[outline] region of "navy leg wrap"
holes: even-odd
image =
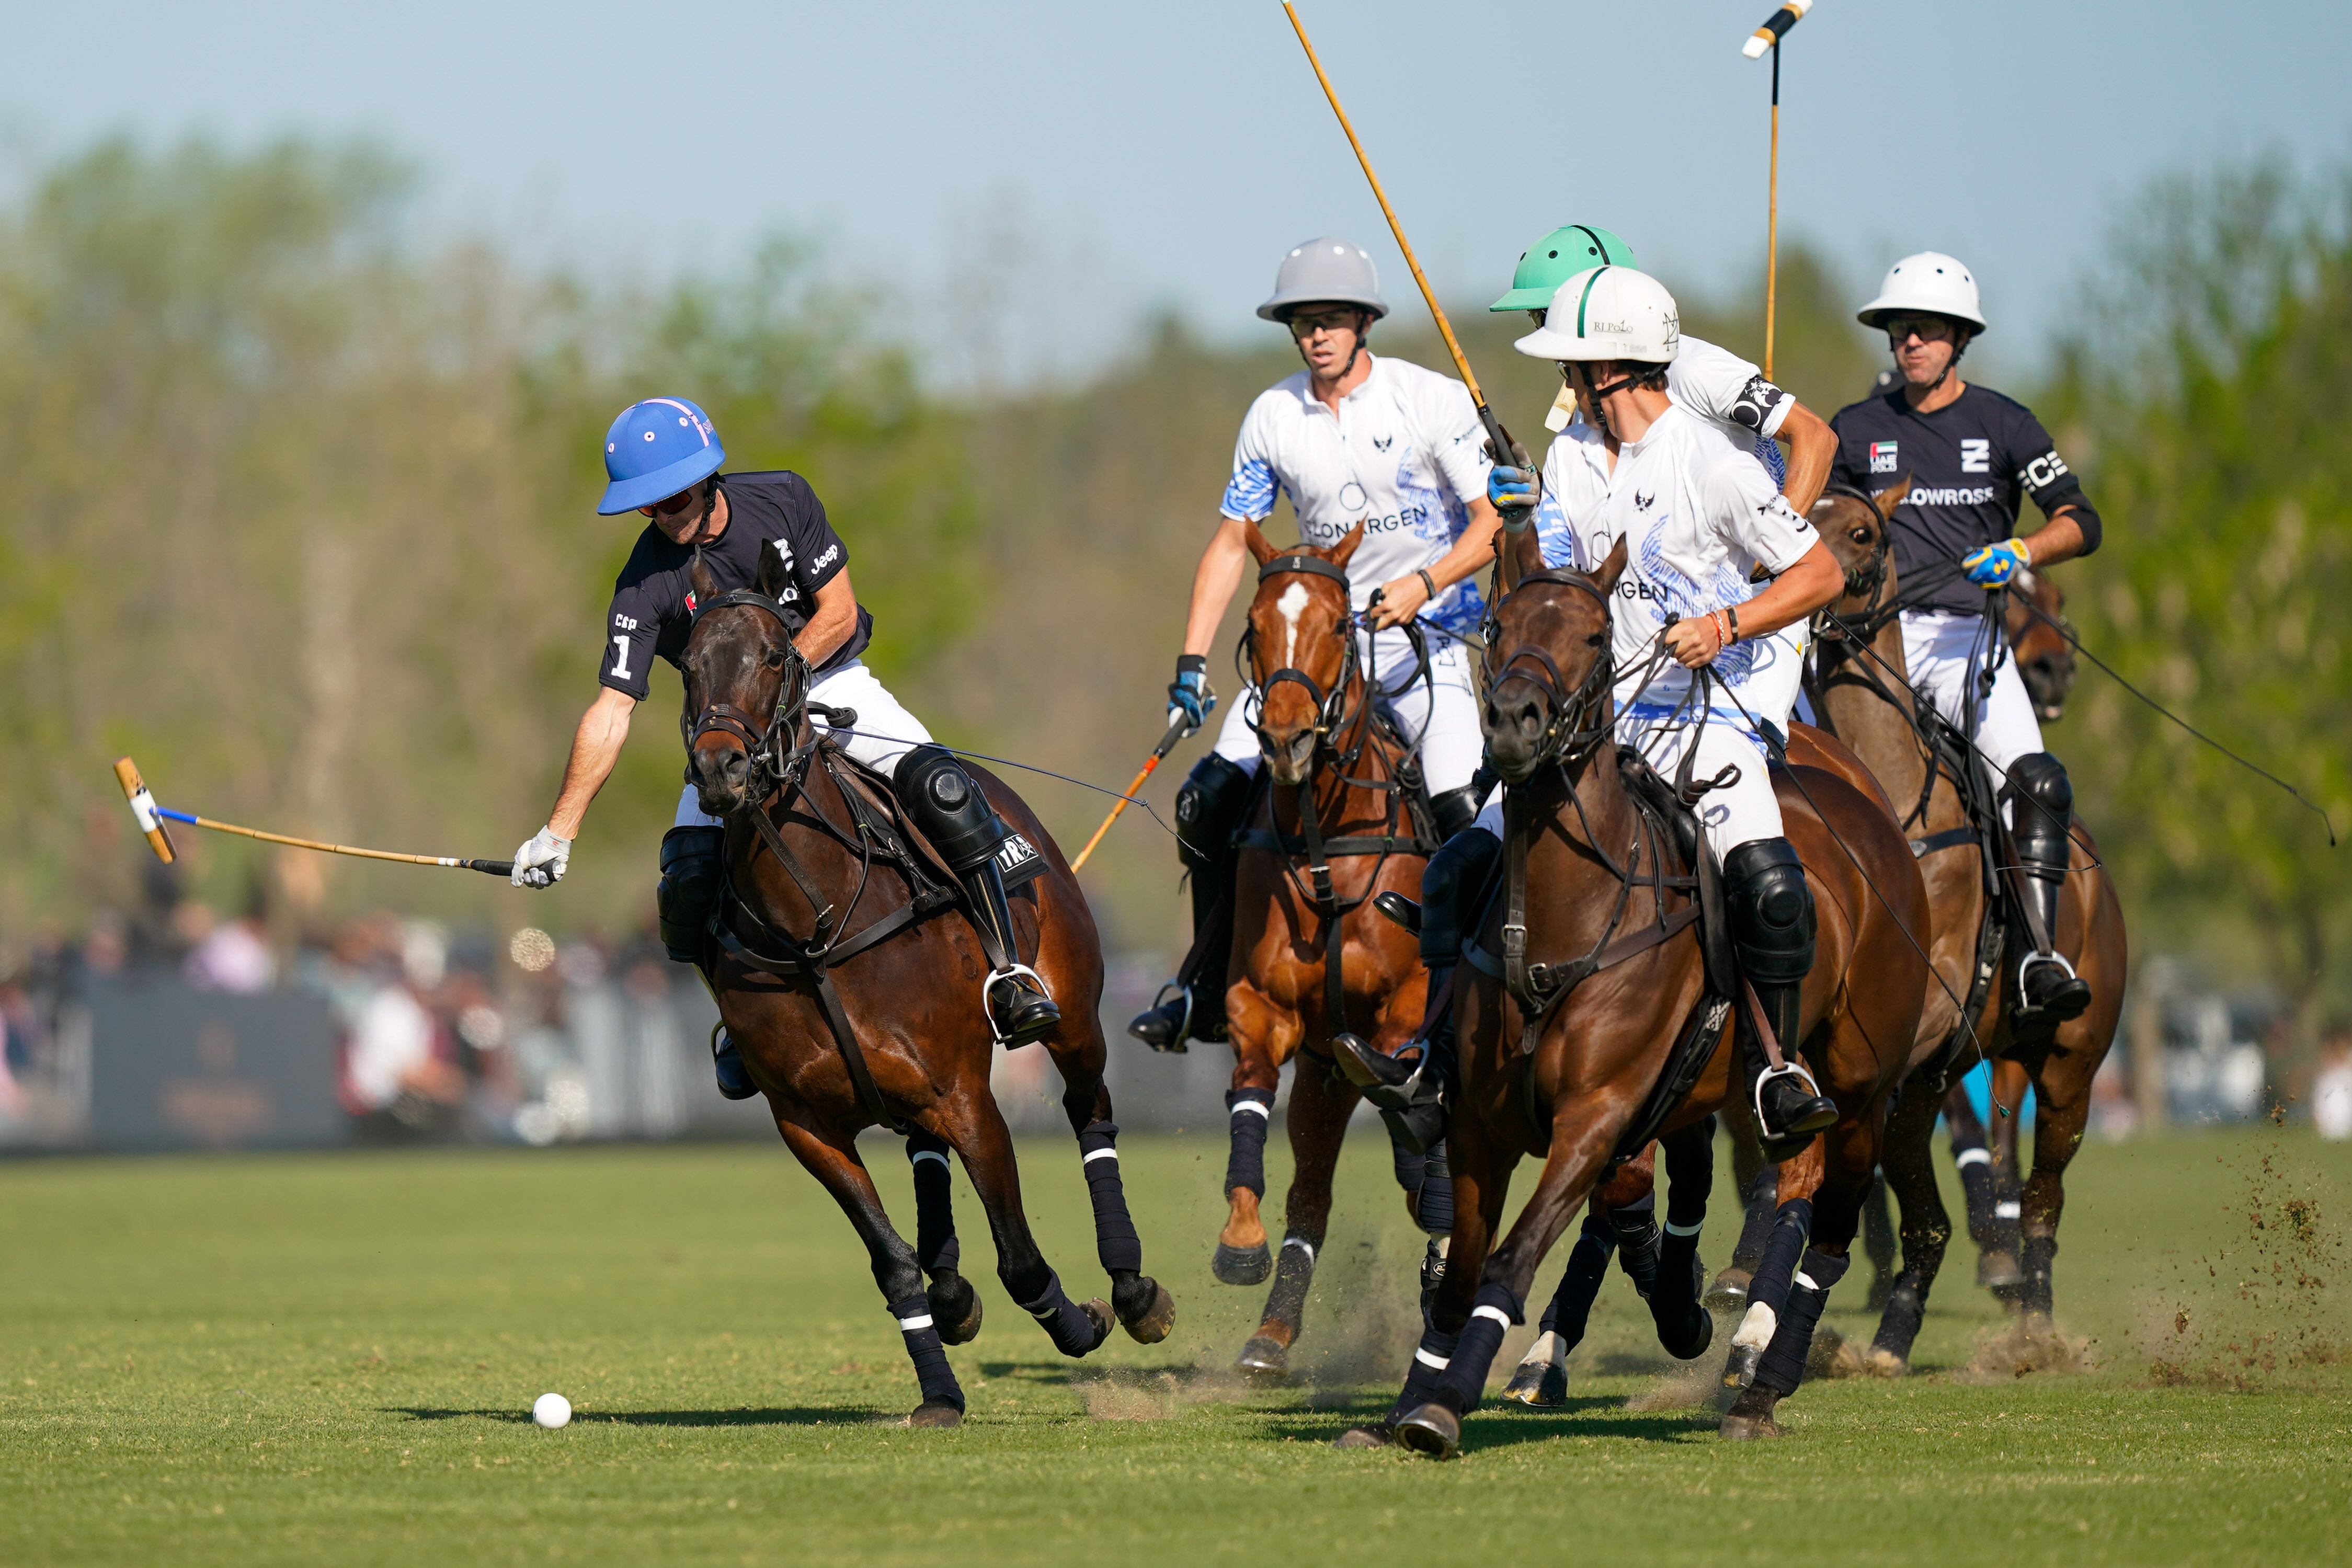
[[[1667,1222],[1670,1235],[1675,1228],[1695,1232],[1706,1217],[1715,1175],[1712,1116],[1699,1136],[1686,1138],[1679,1134],[1662,1143],[1667,1186]]]
[[[1762,1166],[1751,1181],[1745,1196],[1742,1232],[1733,1252],[1733,1265],[1755,1271],[1762,1257],[1776,1216],[1775,1200],[1778,1179],[1777,1168],[1769,1165]]]
[[[1454,1222],[1454,1191],[1445,1145],[1443,1140],[1432,1147],[1425,1157],[1423,1179],[1415,1205],[1416,1222],[1427,1235],[1449,1236]]]
[[[1409,1207],[1417,1209],[1421,1190],[1424,1180],[1426,1155],[1412,1149],[1391,1137],[1392,1167],[1396,1181],[1407,1197]]]
[[[1635,1203],[1612,1209],[1609,1220],[1617,1240],[1619,1262],[1642,1299],[1649,1301],[1655,1292],[1659,1270],[1660,1234],[1655,1220],[1655,1195],[1653,1191]]]
[[[1540,1331],[1559,1333],[1569,1350],[1580,1344],[1587,1330],[1589,1312],[1605,1276],[1615,1244],[1614,1232],[1607,1221],[1588,1214],[1570,1254],[1563,1277],[1539,1323]]]
[[[1804,1253],[1776,1331],[1759,1364],[1755,1381],[1757,1386],[1784,1396],[1794,1392],[1801,1381],[1819,1321],[1830,1291],[1850,1267],[1850,1257],[1808,1249]]]
[[[961,1412],[965,1406],[965,1398],[951,1370],[942,1342],[934,1326],[929,1300],[922,1293],[917,1293],[889,1303],[888,1309],[898,1322],[905,1346],[916,1371],[924,1404],[945,1404]]]
[[[2024,1280],[2021,1305],[2025,1312],[2047,1317],[2053,1313],[2054,1301],[2053,1265],[2056,1244],[2054,1236],[2034,1236],[2024,1239],[2021,1249],[2021,1265]]]
[[[1094,1321],[1066,1295],[1056,1275],[1050,1271],[1046,1289],[1033,1303],[1018,1303],[1042,1324],[1056,1348],[1067,1356],[1083,1356],[1101,1343]]]
[[[1449,1364],[1433,1399],[1460,1415],[1466,1415],[1478,1406],[1488,1374],[1508,1328],[1524,1320],[1520,1302],[1506,1285],[1491,1281],[1481,1286]]]
[[[1809,1237],[1813,1205],[1807,1199],[1794,1199],[1780,1205],[1750,1286],[1749,1295],[1750,1310],[1759,1303],[1770,1308],[1777,1318],[1783,1314],[1793,1282],[1793,1277]]]
[[[1125,1200],[1116,1143],[1118,1128],[1113,1122],[1093,1122],[1079,1135],[1084,1170],[1094,1216],[1098,1258],[1106,1271],[1114,1275],[1142,1270],[1141,1246]]]
[[[1995,1182],[1991,1153],[1980,1140],[1969,1146],[1960,1146],[1960,1138],[1956,1132],[1954,1155],[1964,1193],[1967,1227],[1970,1240],[1981,1249],[1990,1244],[1995,1223]]]
[[[949,1144],[928,1133],[918,1131],[908,1135],[907,1145],[917,1203],[917,1261],[928,1276],[959,1270],[960,1246],[954,1228]]]
[[[1292,1232],[1286,1236],[1278,1253],[1274,1279],[1263,1316],[1265,1321],[1279,1321],[1297,1332],[1303,1324],[1304,1309],[1315,1266],[1316,1246],[1309,1239]]]
[[[1461,1335],[1443,1333],[1426,1324],[1409,1366],[1403,1387],[1388,1420],[1392,1424],[1434,1396],[1458,1347]]]
[[[1265,1193],[1264,1153],[1269,1126],[1273,1092],[1253,1089],[1229,1092],[1225,1097],[1229,1111],[1230,1155],[1225,1179],[1226,1192],[1244,1187],[1262,1199]]]

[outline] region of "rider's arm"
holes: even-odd
[[[548,821],[548,828],[564,841],[576,838],[587,808],[614,768],[628,734],[636,698],[609,686],[603,688],[583,716],[577,727],[559,795]]]
[[[1811,549],[1751,598],[1735,607],[1738,640],[1746,643],[1799,622],[1835,599],[1843,588],[1843,571],[1825,545],[1816,539]],[[1723,631],[1733,623],[1729,612],[1719,623],[1714,616],[1696,616],[1675,622],[1665,632],[1666,646],[1674,657],[1686,667],[1695,668],[1711,662],[1725,645]]]
[[[819,666],[854,635],[860,617],[848,570],[845,565],[814,591],[814,612],[807,623],[794,638],[794,643],[812,667]]]
[[[1197,565],[1187,612],[1182,653],[1205,658],[1241,579],[1248,554],[1244,520],[1221,514],[1218,528],[1211,538]]]
[[[2045,567],[2095,551],[2101,539],[2101,519],[2084,494],[2079,478],[2061,457],[2046,430],[2030,411],[2018,409],[2019,419],[2006,444],[2017,463],[2017,478],[2048,518],[2043,527],[2021,539],[2034,567]]]
[[[1448,551],[1427,568],[1440,592],[1486,567],[1494,559],[1493,540],[1501,525],[1500,512],[1482,495],[1470,503],[1464,532]],[[1383,585],[1381,602],[1373,610],[1374,624],[1383,630],[1413,619],[1432,598],[1417,571]]]
[[[1829,480],[1839,446],[1838,437],[1829,424],[1800,402],[1791,401],[1776,434],[1790,449],[1782,492],[1800,514],[1809,512]]]
[[[2079,518],[2079,507],[2075,505],[2063,505],[2048,518],[2043,527],[2021,539],[2037,568],[2047,567],[2084,554],[2085,534]]]

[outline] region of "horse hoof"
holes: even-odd
[[[963,1413],[960,1407],[943,1402],[927,1401],[912,1411],[908,1419],[908,1426],[917,1428],[948,1428],[961,1426]]]
[[[2023,1275],[2018,1256],[2011,1251],[1987,1251],[1979,1254],[1977,1269],[1977,1283],[1979,1287],[1995,1291],[2011,1289],[2022,1282]]]
[[[1760,1348],[1735,1344],[1729,1354],[1722,1376],[1722,1387],[1745,1391],[1751,1385],[1763,1352]]]
[[[1080,1354],[1088,1354],[1108,1339],[1117,1324],[1116,1315],[1108,1302],[1099,1298],[1092,1298],[1082,1303],[1081,1310],[1093,1324],[1096,1331],[1094,1342]]]
[[[1145,1311],[1122,1321],[1124,1328],[1137,1343],[1148,1344],[1160,1343],[1171,1330],[1175,1316],[1175,1303],[1170,1292],[1154,1280],[1152,1301]]]
[[[1725,1416],[1720,1427],[1720,1434],[1726,1440],[1741,1441],[1778,1437],[1783,1434],[1772,1416],[1779,1396],[1760,1388],[1749,1387],[1731,1406]]]
[[[1253,1249],[1235,1249],[1220,1241],[1213,1260],[1213,1275],[1221,1283],[1236,1286],[1248,1286],[1261,1283],[1270,1277],[1272,1270],[1271,1249],[1263,1241]]]
[[[937,1332],[945,1345],[960,1345],[972,1341],[980,1332],[982,1322],[982,1302],[968,1281],[957,1276],[945,1290],[936,1283],[927,1292]]]
[[[1395,1429],[1391,1426],[1381,1424],[1349,1428],[1333,1440],[1332,1447],[1339,1449],[1380,1449],[1391,1447],[1395,1443]]]
[[[1712,1312],[1728,1312],[1744,1311],[1748,1301],[1752,1271],[1732,1265],[1718,1274],[1702,1299],[1702,1304]]]
[[[1520,1364],[1502,1396],[1503,1401],[1532,1409],[1556,1408],[1567,1404],[1568,1380],[1564,1366],[1554,1365],[1547,1360]]]
[[[1687,1362],[1698,1359],[1711,1347],[1715,1328],[1713,1317],[1704,1311],[1694,1308],[1690,1314],[1691,1320],[1678,1339],[1670,1339],[1664,1332],[1659,1334],[1661,1345],[1675,1359]]]
[[[1252,1337],[1245,1344],[1235,1364],[1237,1371],[1253,1383],[1276,1383],[1287,1380],[1286,1348],[1267,1335],[1258,1334]]]
[[[1417,1407],[1396,1423],[1396,1440],[1412,1452],[1433,1458],[1450,1459],[1460,1455],[1460,1418],[1444,1406],[1429,1403]]]

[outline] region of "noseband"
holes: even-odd
[[[1569,767],[1582,760],[1612,733],[1606,706],[1613,678],[1613,650],[1605,646],[1580,684],[1571,692],[1549,652],[1529,642],[1513,651],[1492,674],[1482,695],[1490,702],[1505,685],[1517,681],[1533,685],[1547,703],[1550,715],[1538,748],[1537,766],[1554,761]],[[1606,628],[1611,615],[1606,592],[1587,575],[1567,569],[1546,568],[1524,574],[1491,612],[1485,630],[1489,649],[1498,645],[1499,612],[1511,597],[1530,585],[1549,584],[1574,588],[1592,595],[1601,608]]]
[[[1275,687],[1285,683],[1299,685],[1308,695],[1318,717],[1313,731],[1318,751],[1334,748],[1334,738],[1353,721],[1340,706],[1360,666],[1357,643],[1353,633],[1353,615],[1343,615],[1335,632],[1343,643],[1341,672],[1328,694],[1312,677],[1296,667],[1286,666],[1255,682],[1257,714],[1249,726],[1264,749],[1271,750],[1261,722],[1265,696]],[[1259,570],[1259,581],[1287,573],[1319,576],[1339,583],[1344,598],[1350,593],[1345,570],[1319,558],[1297,553],[1269,559]],[[1246,639],[1254,666],[1255,628]]]
[[[1865,561],[1843,573],[1845,595],[1864,599],[1863,609],[1852,615],[1825,615],[1824,637],[1833,638],[1855,632],[1866,641],[1882,628],[1889,612],[1880,607],[1892,554],[1892,532],[1890,521],[1874,497],[1857,487],[1842,483],[1825,485],[1823,495],[1837,495],[1858,500],[1868,507],[1878,525],[1877,543]]]
[[[791,622],[781,601],[751,589],[730,591],[695,609],[694,625],[712,612],[734,606],[751,606],[772,615],[787,632],[782,679],[776,702],[765,727],[759,727],[753,716],[730,704],[710,702],[690,718],[682,713],[680,723],[691,766],[691,753],[701,736],[715,732],[730,734],[741,741],[748,755],[757,788],[747,792],[747,802],[764,799],[799,763],[794,758],[780,758],[776,753],[776,738],[794,733],[805,705],[811,682],[809,664],[790,640]]]

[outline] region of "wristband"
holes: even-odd
[[[1416,574],[1423,581],[1429,599],[1433,601],[1438,595],[1439,591],[1431,573],[1425,569],[1417,569]]]
[[[1731,634],[1731,643],[1735,644],[1740,640],[1741,634],[1739,629],[1736,606],[1726,607],[1726,612]]]
[[[1725,620],[1724,611],[1717,609],[1708,612],[1708,619],[1718,638],[1717,653],[1730,646],[1731,636]]]
[[[1205,674],[1207,664],[1205,655],[1181,654],[1175,664],[1179,677],[1186,674]]]

